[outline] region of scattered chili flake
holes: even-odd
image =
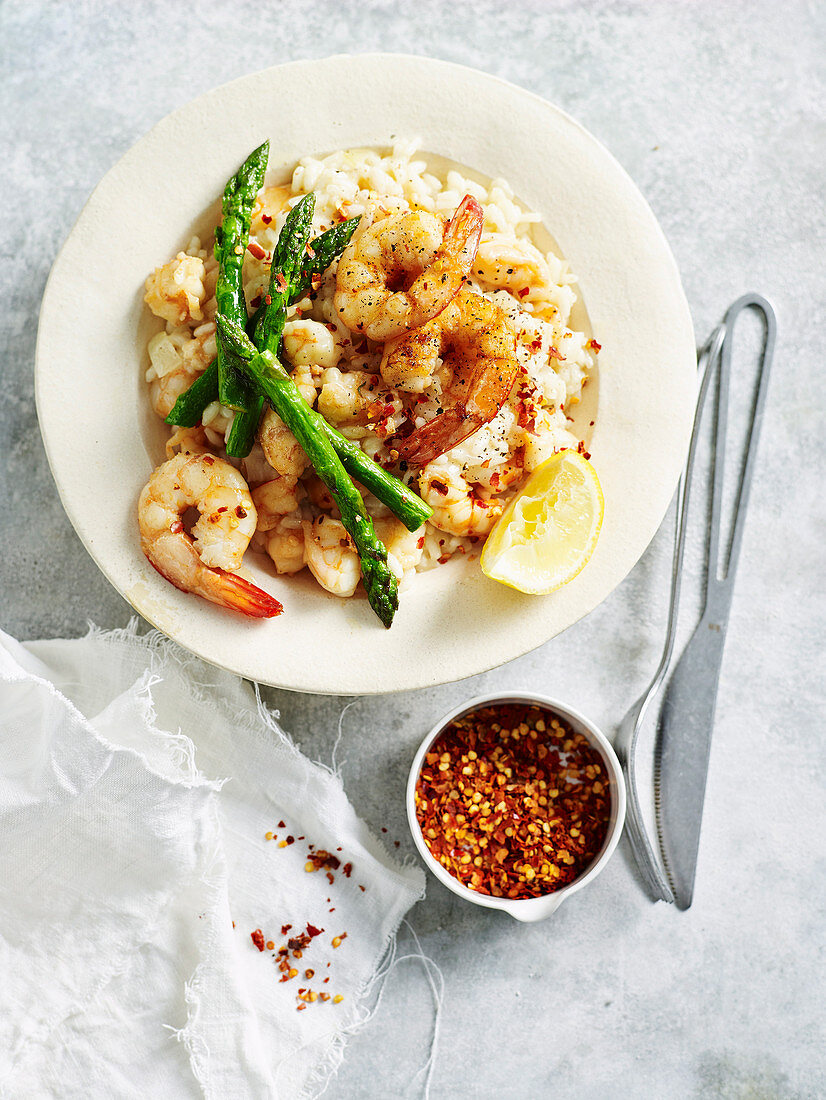
[[[342,871],[345,877],[349,878],[351,874],[352,870],[352,863],[348,862],[343,866]]]
[[[275,281],[279,291],[283,294],[287,289],[287,282],[285,277],[282,272],[278,271],[275,276]]]
[[[281,828],[285,828],[285,822],[282,820],[278,822],[278,827]]]
[[[254,297],[250,302],[250,306],[255,310],[261,305],[262,297],[260,294]]]
[[[363,892],[365,892],[366,889],[365,886],[361,885],[359,885],[359,890]]]
[[[513,899],[539,896],[556,891],[583,873],[599,853],[606,835],[611,808],[611,793],[602,758],[585,738],[554,713],[538,705],[510,704],[481,708],[452,721],[427,752],[416,786],[416,811],[424,840],[435,859],[465,886],[480,893]]]
[[[525,287],[517,291],[519,297],[522,298],[526,297],[530,291],[530,287]]]
[[[293,928],[292,924],[286,924],[281,926],[281,934],[285,935]]]
[[[549,358],[554,358],[558,360],[564,360],[565,357],[559,352],[557,348],[552,346],[549,350]]]
[[[318,928],[311,924],[307,922],[306,931],[307,929],[307,934],[311,939],[316,937],[322,934],[324,930],[323,928]]]
[[[253,943],[261,953],[265,950],[265,943],[263,934],[260,928],[256,928],[251,934],[251,938]]]
[[[595,353],[599,353],[602,345],[598,343],[595,339],[591,338],[587,342],[586,346],[591,349],[595,351]]]
[[[255,241],[250,241],[248,244],[248,250],[252,256],[260,260],[266,256],[266,251]]]
[[[261,218],[264,224],[269,225],[272,221],[272,217],[266,213],[262,213]]]
[[[297,1007],[297,1011],[302,1011],[306,1009],[307,1005],[303,1003]]]

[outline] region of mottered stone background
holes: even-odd
[[[37,430],[32,374],[39,303],[51,262],[95,183],[133,142],[169,111],[216,84],[284,60],[366,51],[420,52],[484,69],[537,92],[571,113],[608,146],[644,192],[675,251],[700,339],[744,290],[759,290],[776,303],[780,333],[720,685],[695,903],[686,914],[646,900],[625,842],[603,875],[547,922],[529,927],[464,904],[432,880],[409,922],[446,981],[430,1095],[439,1098],[811,1097],[824,1096],[824,674],[824,308],[823,304],[826,9],[818,3],[601,1],[590,3],[298,0],[191,3],[7,0],[0,6],[2,190],[4,194],[0,507],[0,626],[21,638],[81,635],[89,618],[104,628],[125,625],[132,613],[89,559],[62,511]],[[395,697],[357,699],[344,717],[338,755],[348,793],[360,814],[412,853],[402,808],[409,759],[427,728],[451,705],[481,691],[527,686],[562,697],[611,731],[656,667],[664,624],[672,535],[668,521],[628,579],[590,616],[536,652],[473,680]],[[377,1015],[354,1039],[328,1094],[340,1098],[419,1096],[433,1027],[434,1003],[421,964],[406,960],[391,973]],[[268,691],[268,698],[308,755],[328,761],[344,699]],[[698,507],[692,520],[683,638],[696,616],[704,512]],[[756,330],[744,322],[743,354],[736,356],[732,436],[739,439],[745,419],[749,343]],[[405,928],[399,942],[405,954],[414,942]]]

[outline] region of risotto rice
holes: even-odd
[[[380,372],[383,347],[347,328],[334,305],[337,261],[327,270],[319,286],[289,309],[283,340],[283,358],[304,398],[346,437],[357,442],[364,452],[411,485],[433,509],[432,519],[412,534],[369,492],[364,502],[388,551],[388,563],[399,580],[463,554],[474,558],[510,496],[537,466],[559,449],[582,447],[570,429],[569,410],[579,399],[599,346],[569,326],[575,279],[562,259],[536,248],[530,230],[541,216],[522,210],[504,179],[483,186],[451,169],[441,178],[430,171],[413,144],[398,144],[387,154],[365,149],[300,160],[288,185],[264,188],[256,200],[242,278],[248,309],[256,310],[268,288],[271,255],[290,208],[307,192],[315,192],[314,236],[346,218],[363,215],[363,224],[410,210],[429,211],[447,222],[467,193],[479,201],[485,215],[482,236],[468,286],[501,307],[516,334],[517,379],[499,414],[463,441],[420,469],[407,468],[393,448],[393,435],[425,425],[438,411],[440,396],[450,381],[440,367],[418,393],[387,386]],[[269,554],[278,573],[296,573],[306,566],[324,588],[339,595],[352,595],[360,581],[358,560],[326,491],[283,423],[271,411],[264,422],[269,462],[258,442],[249,457],[237,463],[252,492],[258,524],[252,545]],[[146,377],[154,410],[165,418],[174,402],[215,357],[216,266],[211,243],[194,238],[185,249],[147,279],[147,304],[166,326],[149,341]],[[206,408],[200,428],[173,430],[167,453],[209,451],[220,456],[235,413],[215,401]]]

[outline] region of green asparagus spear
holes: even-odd
[[[291,296],[293,272],[304,252],[310,232],[315,201],[314,195],[310,194],[300,200],[290,212],[281,231],[272,259],[270,283],[263,308],[256,316],[253,339],[257,348],[277,354],[286,320],[286,308]],[[246,407],[236,414],[226,443],[227,455],[237,457],[245,457],[251,449],[266,399],[255,387],[248,387],[249,396]]]
[[[311,289],[313,276],[322,274],[348,243],[360,219],[354,217],[331,228],[312,241],[309,248],[313,255],[304,255],[294,284],[290,288],[288,304],[293,304]],[[219,397],[217,360],[176,401],[166,420],[169,425],[191,427],[198,423],[206,406]],[[234,419],[226,445],[228,455],[235,457],[246,457],[252,446],[266,399],[259,393],[248,401],[249,407],[238,412]],[[262,315],[269,307],[265,302],[251,319],[253,333]],[[364,457],[359,447],[354,447],[360,456]],[[419,501],[418,497],[411,493],[412,501]]]
[[[220,267],[215,292],[218,311],[242,325],[246,324],[247,313],[242,284],[242,268],[248,241],[252,208],[255,197],[263,184],[270,143],[265,140],[247,159],[226,185],[222,201],[223,220],[215,235],[215,255]],[[232,368],[218,339],[218,363],[219,399],[225,406],[236,409],[246,409],[253,395],[249,393],[249,388]]]
[[[309,247],[312,254],[304,257],[297,277],[292,288],[291,301],[296,301],[311,288],[313,276],[323,274],[337,256],[342,252],[349,242],[360,220],[358,216],[337,224],[313,240]]]
[[[206,406],[218,399],[218,360],[214,359],[207,368],[176,401],[165,422],[171,425],[186,427],[193,427],[200,422]]]
[[[361,562],[362,579],[371,606],[386,627],[391,625],[398,603],[398,583],[387,565],[387,550],[376,536],[372,521],[367,514],[360,494],[347,475],[327,436],[317,430],[309,409],[290,378],[273,353],[267,350],[258,352],[241,327],[219,313],[215,319],[223,338],[267,397],[275,410],[292,432],[312,463],[317,474],[329,489],[340,511],[343,525],[352,537]]]

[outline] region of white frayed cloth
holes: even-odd
[[[139,636],[132,628],[73,640],[20,644],[0,631],[0,1096],[14,1097],[289,1098],[317,1094],[340,1062],[345,1037],[367,1014],[360,999],[368,989],[406,911],[424,892],[422,870],[395,861],[355,814],[335,773],[303,757],[244,682],[188,656],[159,635]],[[291,964],[299,976],[284,983],[272,950],[258,951],[250,935],[257,928],[278,948],[308,925],[324,929]],[[309,846],[335,854],[341,867],[306,873]],[[299,987],[331,994],[297,1012]],[[338,949],[331,941],[347,932]]]

